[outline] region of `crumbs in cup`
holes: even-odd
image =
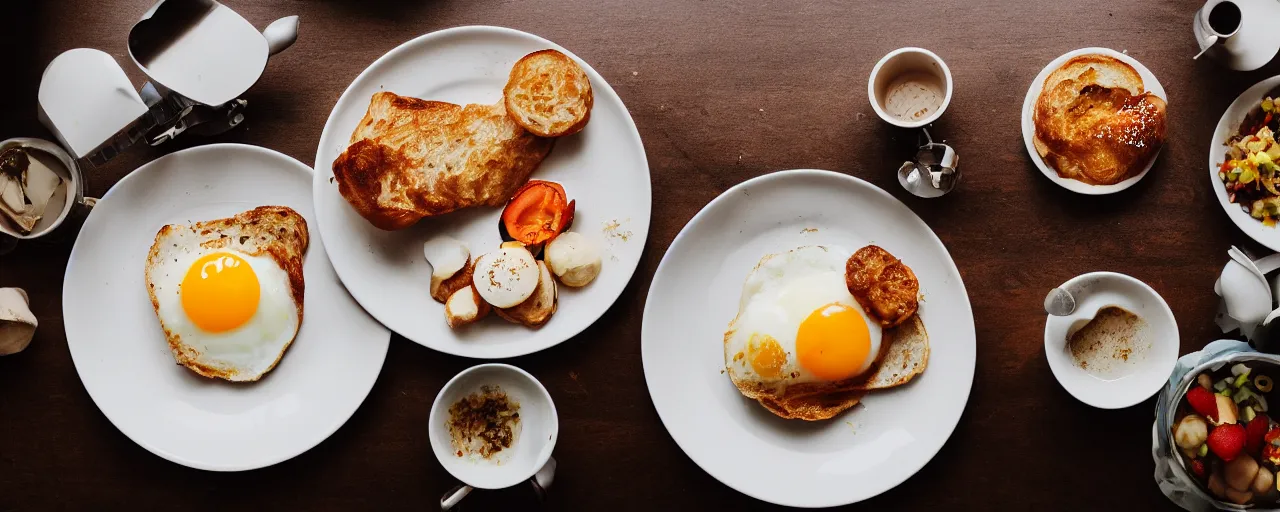
[[[488,459],[514,444],[518,436],[520,428],[519,403],[511,399],[497,386],[482,386],[479,392],[470,394],[454,403],[449,410],[450,417],[448,425],[453,447],[458,458],[470,455]]]

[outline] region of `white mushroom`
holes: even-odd
[[[546,323],[557,310],[557,304],[558,294],[555,281],[547,265],[540,261],[538,263],[539,275],[539,280],[537,288],[530,298],[512,308],[495,310],[499,316],[514,323],[519,323],[528,327],[537,327]]]
[[[432,267],[432,272],[430,284],[430,292],[433,297],[442,302],[455,290],[451,290],[445,293],[440,293],[440,287],[442,283],[468,266],[470,257],[469,250],[463,242],[448,236],[439,236],[424,243],[423,252],[426,259]]]
[[[522,303],[535,293],[540,278],[538,263],[528,249],[521,246],[508,246],[480,256],[476,260],[473,275],[474,286],[483,300],[497,308],[510,308]]]
[[[445,303],[445,312],[447,324],[452,328],[458,328],[474,322],[487,315],[492,308],[487,302],[483,301],[473,286],[469,285],[454,292]]]
[[[1194,414],[1190,414],[1182,418],[1175,429],[1174,435],[1177,446],[1185,450],[1193,450],[1197,448],[1206,441],[1208,435],[1206,421],[1201,417]]]
[[[585,286],[597,277],[601,269],[601,256],[597,247],[587,237],[575,232],[564,232],[549,242],[546,248],[545,259],[552,272],[567,286],[576,287]]]

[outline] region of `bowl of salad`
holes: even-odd
[[[1255,85],[1236,99],[1223,115],[1216,130],[1210,150],[1210,177],[1221,204],[1228,215],[1237,226],[1252,238],[1273,250],[1280,251],[1280,176],[1280,144],[1276,140],[1280,132],[1280,75]]]

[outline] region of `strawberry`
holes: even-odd
[[[1249,454],[1258,454],[1264,441],[1264,438],[1270,426],[1270,419],[1264,414],[1257,414],[1246,426],[1246,449]]]
[[[1208,418],[1213,421],[1217,421],[1218,408],[1216,399],[1213,393],[1202,387],[1194,386],[1186,394],[1186,399],[1191,408],[1199,414]]]
[[[1207,475],[1206,469],[1204,463],[1201,459],[1195,459],[1191,461],[1191,468],[1193,473],[1198,477],[1203,479]]]
[[[1273,464],[1280,465],[1280,426],[1273,426],[1264,437],[1262,456],[1265,460]]]
[[[1222,425],[1212,430],[1209,434],[1206,442],[1210,451],[1224,461],[1231,461],[1244,449],[1246,442],[1246,432],[1243,426],[1234,423]]]

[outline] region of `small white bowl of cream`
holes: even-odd
[[[1075,277],[1060,286],[1074,297],[1077,308],[1068,316],[1048,316],[1044,338],[1046,358],[1056,379],[1072,396],[1089,405],[1105,409],[1116,409],[1135,405],[1155,394],[1166,382],[1177,360],[1180,343],[1176,320],[1167,304],[1154,289],[1133,277],[1113,272],[1092,272]]]
[[[907,128],[922,127],[937,120],[949,105],[953,90],[952,76],[946,64],[933,52],[921,48],[907,47],[892,51],[877,62],[872,71],[868,83],[868,97],[875,112],[885,121],[896,126]]]

